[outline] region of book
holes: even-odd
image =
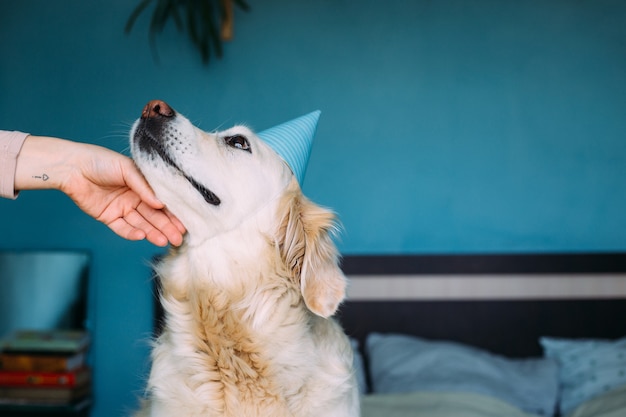
[[[86,349],[90,341],[88,332],[77,330],[21,330],[13,333],[3,340],[0,346],[0,350],[7,352],[54,352],[58,353],[63,352],[78,352]]]
[[[93,403],[90,394],[74,400],[61,403],[46,403],[39,400],[0,398],[0,416],[11,416],[15,417],[20,416],[47,416],[51,417],[56,416],[89,416],[88,411]]]
[[[64,405],[72,403],[86,397],[91,394],[91,385],[87,384],[82,386],[71,388],[64,387],[62,388],[30,388],[0,387],[0,404],[58,405]]]
[[[0,370],[11,371],[26,371],[49,372],[67,372],[75,370],[83,366],[86,361],[86,354],[84,350],[80,352],[65,354],[33,353],[11,352],[0,352]]]
[[[0,387],[39,387],[41,388],[48,387],[52,388],[57,387],[75,387],[87,384],[91,379],[91,372],[89,368],[84,367],[75,371],[69,372],[45,372],[23,371],[0,371]]]

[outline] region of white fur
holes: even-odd
[[[312,203],[303,196],[291,172],[281,159],[249,129],[239,126],[224,132],[208,133],[198,129],[178,113],[165,121],[155,137],[178,168],[171,166],[155,153],[141,148],[138,137],[148,128],[139,121],[133,127],[131,145],[134,158],[158,196],[189,230],[183,245],[173,250],[157,268],[162,286],[161,301],[166,313],[165,329],[154,345],[146,398],[137,416],[180,417],[194,416],[265,417],[316,417],[323,416],[346,417],[359,415],[358,395],[352,368],[352,350],[339,325],[331,318],[345,294],[345,278],[338,266],[336,249],[330,237],[334,227],[332,213]],[[217,206],[208,204],[184,175],[194,179],[215,193],[222,202]],[[227,146],[224,136],[244,135],[250,143],[251,152]]]

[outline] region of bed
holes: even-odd
[[[347,300],[341,307],[337,317],[352,341],[355,352],[355,365],[362,395],[362,417],[448,416],[489,417],[575,416],[626,417],[626,254],[616,253],[588,254],[413,256],[345,256],[341,266],[350,280]]]

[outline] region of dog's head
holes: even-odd
[[[275,197],[286,187],[292,176],[290,170],[274,152],[247,127],[237,126],[221,132],[205,132],[194,126],[183,116],[161,101],[152,101],[145,107],[141,117],[134,125],[131,132],[131,152],[136,163],[158,196],[183,223],[195,240],[203,240],[232,229],[254,213],[266,202]]]
[[[188,238],[201,242],[236,229],[248,221],[255,222],[261,233],[267,234],[279,250],[284,264],[295,279],[299,280],[305,302],[311,311],[325,317],[332,315],[345,296],[345,279],[338,265],[338,253],[330,236],[335,226],[333,213],[313,204],[302,195],[299,185],[290,168],[274,150],[247,127],[237,126],[221,132],[204,132],[162,101],[151,101],[144,109],[141,117],[134,125],[131,132],[131,152],[136,163],[160,199],[182,222],[188,230]],[[271,221],[259,220],[256,216],[264,208],[272,211]]]

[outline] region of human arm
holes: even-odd
[[[169,242],[176,246],[181,244],[184,227],[175,217],[168,212],[157,198],[131,159],[111,150],[98,146],[49,137],[28,136],[24,141],[17,158],[14,184],[15,190],[56,189],[63,191],[85,212],[105,224],[120,236],[130,240],[146,239],[158,246],[165,246]]]

